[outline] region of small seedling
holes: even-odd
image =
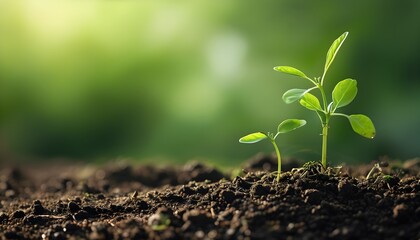
[[[336,112],[337,109],[345,106],[351,103],[357,94],[357,81],[349,78],[341,81],[337,84],[332,92],[332,101],[328,104],[324,87],[324,83],[326,74],[337,53],[349,33],[345,32],[333,42],[327,53],[326,60],[322,77],[309,78],[308,76],[298,69],[288,66],[280,66],[274,67],[274,70],[299,77],[309,81],[315,86],[308,89],[291,89],[285,92],[282,98],[285,103],[289,104],[299,100],[299,103],[304,107],[315,112],[319,118],[322,126],[322,164],[325,169],[327,166],[327,140],[330,121],[330,118],[334,116],[340,116],[348,119],[353,130],[362,136],[370,139],[374,138],[376,132],[373,124],[370,118],[361,114],[356,114],[348,115]],[[317,97],[310,93],[313,89],[319,89],[322,101],[322,105]]]
[[[386,185],[388,188],[389,190],[399,182],[399,178],[398,177],[387,174],[383,171],[382,167],[387,167],[389,163],[385,163],[381,162],[383,163],[375,163],[371,169],[366,177],[366,180],[373,178],[375,179],[373,183],[377,183],[377,182],[382,180]]]
[[[159,213],[152,215],[148,220],[148,225],[155,231],[162,231],[166,229],[170,226],[171,222],[171,221],[168,215],[163,213]]]
[[[321,163],[317,161],[308,161],[310,162],[306,162],[302,167],[304,171],[303,172],[302,177],[304,177],[308,175],[310,176],[312,175],[316,175],[322,173],[324,169]]]
[[[379,163],[375,163],[371,169],[366,177],[366,179],[372,178],[371,177],[375,174],[383,174],[383,171]]]
[[[320,161],[310,161],[305,163],[302,167],[298,168],[293,168],[291,171],[293,175],[297,174],[301,177],[308,177],[318,175],[322,173],[323,173],[329,176],[339,176],[341,172],[342,166],[332,167],[328,167],[326,170],[323,166]]]
[[[276,134],[268,132],[269,133],[265,134],[261,132],[257,132],[250,134],[247,135],[239,139],[240,144],[241,143],[245,143],[250,144],[259,142],[265,139],[269,139],[270,141],[273,145],[277,156],[278,162],[277,181],[281,180],[280,179],[281,167],[281,157],[279,149],[275,141],[278,135],[282,133],[286,133],[292,131],[305,125],[306,121],[305,120],[293,119],[287,119],[278,125],[277,132]]]

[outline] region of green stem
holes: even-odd
[[[323,108],[325,116],[325,122],[322,122],[322,157],[321,161],[324,168],[328,167],[327,166],[327,147],[328,133],[329,123],[330,113],[327,108],[327,101],[326,97],[325,92],[322,85],[325,75],[325,71],[319,85],[318,83],[318,87],[321,93],[323,104]]]
[[[328,111],[327,106],[327,101],[325,92],[322,85],[320,84],[318,85],[317,85],[321,93],[323,104],[323,109],[326,114],[328,112],[327,109]]]
[[[278,165],[277,178],[277,182],[281,181],[280,180],[281,166],[281,157],[280,152],[274,139],[272,138],[270,138],[270,140],[273,145],[274,146],[278,161]]]
[[[328,69],[324,69],[323,75],[322,75],[320,83],[321,83],[322,86],[324,81],[324,80],[327,70]]]
[[[349,118],[349,116],[345,114],[339,113],[333,113],[330,115],[335,116],[340,116],[344,117]]]
[[[323,124],[322,135],[322,164],[325,169],[327,166],[327,144],[328,130],[329,126],[328,121],[327,122]]]
[[[308,77],[305,78],[310,81],[316,86],[317,86],[317,82],[314,80]]]

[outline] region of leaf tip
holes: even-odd
[[[282,69],[283,66],[276,66],[272,68],[274,69],[273,70],[280,72],[283,72]]]

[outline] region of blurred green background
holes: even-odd
[[[363,113],[369,115],[376,125],[377,135],[373,141],[355,135],[345,119],[334,118],[331,123],[328,159],[334,163],[368,162],[382,156],[403,159],[419,156],[420,90],[419,68],[420,60],[420,1],[305,1],[301,0],[273,1],[125,1],[0,1],[0,161],[36,160],[60,158],[88,160],[103,160],[121,157],[142,160],[185,162],[194,158],[234,166],[260,151],[272,152],[270,144],[240,145],[237,139],[247,133],[259,130],[274,131],[278,123],[287,118],[302,118],[309,121],[306,127],[281,137],[278,142],[284,156],[292,156],[310,160],[319,160],[321,148],[320,126],[316,115],[296,104],[286,105],[280,100],[283,93],[291,87],[309,87],[308,82],[272,71],[273,66],[288,65],[296,67],[313,77],[322,75],[326,52],[333,40],[345,31],[350,33],[329,71],[326,81],[328,92],[340,80],[350,77],[358,80],[359,93],[354,102],[341,111],[348,113]]]

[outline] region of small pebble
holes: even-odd
[[[83,210],[81,210],[74,215],[73,216],[74,219],[78,221],[90,218],[91,217],[91,213],[90,215],[87,211]]]
[[[408,220],[409,219],[411,214],[408,208],[405,204],[397,204],[393,209],[393,218],[400,222],[404,222]]]
[[[68,203],[68,208],[71,213],[75,213],[79,211],[81,209],[77,203],[72,201]]]
[[[349,198],[353,196],[357,193],[357,191],[356,187],[349,182],[345,181],[340,181],[338,184],[338,191],[341,196],[347,198]]]
[[[260,196],[269,194],[270,192],[271,187],[267,185],[257,184],[255,185],[251,188],[251,193],[252,191],[255,195],[259,195]]]
[[[4,234],[5,239],[18,239],[20,238],[19,234],[13,231],[6,231]]]
[[[136,204],[138,208],[138,209],[143,210],[147,210],[149,208],[149,204],[145,201],[142,200],[138,201],[137,200]]]
[[[63,231],[67,233],[72,233],[80,229],[81,228],[77,225],[71,222],[66,222],[63,227]]]
[[[8,217],[6,213],[2,212],[0,212],[0,221],[3,221],[8,219]]]
[[[251,188],[252,184],[246,181],[240,177],[236,177],[233,182],[235,182],[233,183],[237,185],[236,186],[240,188],[247,189]]]
[[[191,188],[187,186],[185,186],[185,185],[181,187],[180,191],[185,194],[187,195],[191,195],[195,194],[195,191]]]
[[[189,221],[193,223],[195,224],[193,225],[204,226],[213,223],[214,221],[212,218],[210,213],[203,210],[193,209],[193,210],[185,212],[182,217],[185,222]]]
[[[320,204],[323,198],[323,193],[316,189],[308,189],[304,191],[304,196],[306,196],[305,201],[306,203],[315,204]]]
[[[87,212],[91,215],[97,215],[97,211],[96,208],[89,206],[85,206],[87,207],[83,207],[83,210]]]
[[[45,208],[43,207],[39,201],[38,202],[34,202],[33,209],[33,214],[37,215],[41,215],[46,213],[47,212]]]
[[[12,218],[21,218],[25,217],[25,213],[21,210],[18,210],[14,212],[13,211]]]
[[[232,203],[236,198],[235,193],[232,191],[228,190],[224,190],[222,191],[221,191],[220,195],[223,201],[224,201],[228,203]]]

